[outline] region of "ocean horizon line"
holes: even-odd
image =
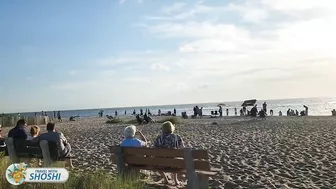
[[[25,114],[26,113],[30,113],[37,112],[37,113],[42,111],[46,112],[61,111],[59,112],[66,111],[76,111],[95,110],[114,109],[119,109],[126,108],[124,109],[137,108],[156,107],[172,106],[177,105],[175,106],[193,105],[204,104],[229,103],[243,103],[245,100],[256,99],[258,103],[258,101],[266,102],[268,101],[285,100],[289,100],[308,99],[329,98],[336,98],[336,97],[304,97],[302,98],[297,97],[293,98],[287,98],[279,99],[281,98],[273,99],[266,99],[258,100],[257,98],[253,98],[242,100],[229,101],[209,102],[197,102],[193,103],[177,104],[154,105],[150,105],[130,106],[123,106],[115,107],[95,108],[86,108],[68,109],[50,110],[30,111],[23,111],[9,112],[5,112],[1,114],[12,114],[21,113]]]

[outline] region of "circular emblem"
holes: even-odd
[[[21,164],[12,164],[7,168],[6,173],[6,178],[9,183],[13,185],[20,185],[24,183],[26,174],[27,166],[27,164],[23,163],[19,163]]]

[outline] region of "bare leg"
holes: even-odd
[[[162,178],[163,176],[164,182],[165,184],[169,184],[168,178],[167,177],[163,171],[159,171],[159,172],[161,176]]]
[[[172,177],[175,183],[175,185],[180,185],[180,183],[177,178],[177,173],[172,173]]]

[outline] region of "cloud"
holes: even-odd
[[[332,71],[336,69],[336,56],[334,52],[336,48],[336,28],[335,5],[334,1],[322,0],[323,4],[315,1],[299,1],[303,4],[287,0],[263,0],[249,1],[245,0],[217,6],[211,6],[203,2],[191,4],[186,1],[173,3],[158,10],[157,14],[143,15],[143,22],[135,26],[144,36],[157,41],[156,50],[128,52],[119,53],[111,57],[105,57],[93,63],[99,70],[93,70],[86,80],[60,83],[52,88],[64,90],[108,100],[105,104],[113,104],[113,106],[132,105],[143,105],[137,99],[141,98],[143,104],[190,103],[196,102],[239,100],[252,97],[265,98],[305,97],[324,94],[324,96],[334,94],[336,90],[328,87],[336,78]],[[167,43],[171,45],[169,49],[165,48]],[[311,87],[316,87],[318,91]]]
[[[122,4],[127,0],[119,0],[119,3]]]

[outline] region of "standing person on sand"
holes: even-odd
[[[61,119],[60,111],[57,112],[57,117],[59,122],[62,122],[62,117]]]
[[[237,108],[235,106],[234,110],[235,112],[235,116],[237,116]]]
[[[305,116],[308,116],[308,108],[305,104],[304,106],[305,110]]]
[[[229,109],[226,109],[226,115],[229,116]]]
[[[267,103],[265,101],[263,104],[263,109],[266,114],[267,112]]]
[[[219,113],[221,118],[223,116],[222,112],[223,114],[222,110],[223,112],[222,107],[223,106],[219,106]]]

